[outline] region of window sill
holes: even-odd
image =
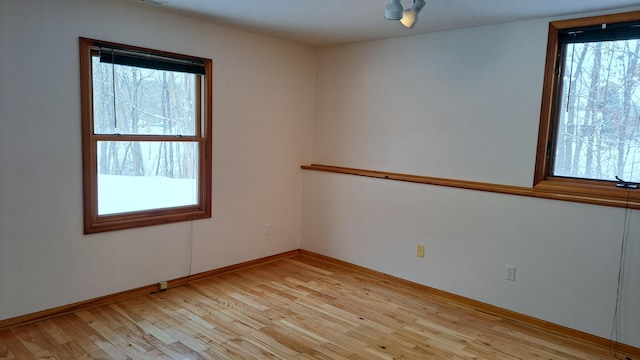
[[[562,200],[609,206],[636,209],[640,209],[640,193],[637,189],[619,188],[613,183],[609,182],[596,183],[571,179],[555,178],[549,178],[538,183],[533,188],[534,192],[547,195],[551,198]]]
[[[196,220],[200,219],[211,218],[211,209],[200,209],[196,207],[190,208],[181,208],[163,209],[134,213],[129,213],[113,215],[96,216],[92,217],[91,221],[85,223],[84,233],[89,234],[142,227],[156,225]]]
[[[543,180],[531,188],[525,187],[458,180],[388,172],[315,164],[301,166],[302,169],[369,177],[387,180],[410,182],[430,185],[441,186],[514,195],[598,205],[634,209],[640,209],[640,189],[634,190],[623,188],[617,188],[615,184],[607,183],[600,185],[594,185],[568,179],[555,179]]]

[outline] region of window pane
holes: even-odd
[[[94,109],[94,133],[99,134],[164,135],[175,135],[192,136],[196,134],[196,75],[188,73],[148,69],[100,62],[99,56],[92,56]]]
[[[615,181],[616,176],[628,181],[640,182],[640,136],[639,132],[640,100],[640,68],[639,64],[640,40],[628,40],[568,44],[565,49],[564,74],[561,85],[563,90],[558,116],[557,133],[552,174],[557,176]]]
[[[183,206],[194,205],[198,204],[198,142],[136,142],[114,141],[98,141],[98,215],[102,215]]]

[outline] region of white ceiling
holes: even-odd
[[[412,30],[406,29],[397,21],[384,20],[384,9],[389,0],[126,0],[168,11],[181,13],[216,23],[315,46],[321,46],[349,42],[393,37],[460,28],[509,22],[519,20],[566,15],[595,11],[618,9],[640,5],[640,0],[427,0],[427,4],[420,14],[419,21]],[[405,9],[411,6],[413,0],[401,0]],[[160,5],[151,5],[151,3],[163,3]]]

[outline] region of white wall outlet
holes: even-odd
[[[161,291],[166,290],[168,287],[168,282],[166,281],[160,281],[158,284],[158,289]]]
[[[266,224],[265,227],[265,235],[271,235],[271,224]]]
[[[515,281],[515,266],[511,265],[505,265],[504,276],[504,277],[506,280]]]
[[[420,244],[418,245],[417,246],[417,251],[416,256],[420,258],[424,258],[425,256],[425,246]]]

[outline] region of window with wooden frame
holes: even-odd
[[[80,38],[80,57],[84,203],[84,233],[93,233],[211,217],[211,184],[212,60],[90,39]]]
[[[541,114],[534,179],[534,190],[542,192],[548,192],[585,202],[615,206],[640,206],[640,191],[634,191],[640,178],[640,12],[627,13],[551,22],[549,29]]]

